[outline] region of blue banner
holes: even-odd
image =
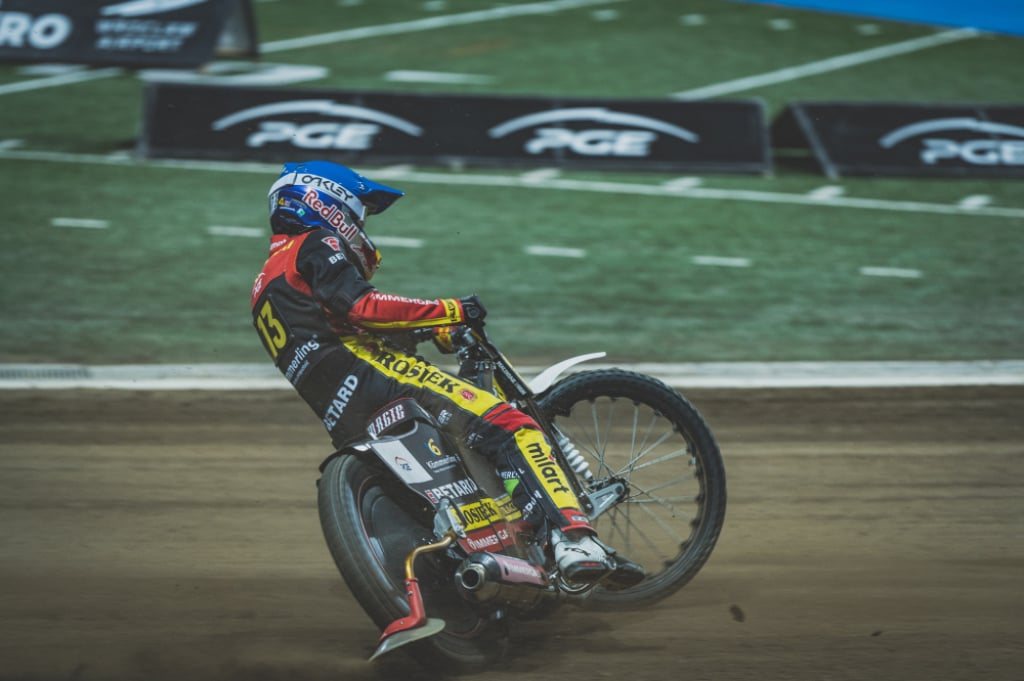
[[[1024,35],[1024,0],[974,0],[970,2],[957,0],[739,0],[763,4],[786,5],[801,8],[944,26],[968,27],[991,32]]]

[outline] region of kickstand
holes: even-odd
[[[417,547],[405,559],[405,587],[410,611],[408,616],[395,620],[384,629],[377,648],[369,660],[371,661],[386,653],[412,642],[435,635],[444,629],[445,624],[443,620],[426,617],[424,604],[418,581],[414,573],[414,562],[419,555],[444,550],[455,541],[455,532],[449,532],[439,542]]]

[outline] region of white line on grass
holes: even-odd
[[[816,200],[805,194],[751,190],[718,189],[701,187],[680,191],[658,184],[643,184],[632,182],[595,181],[554,178],[541,183],[527,182],[515,175],[442,173],[438,172],[405,171],[401,165],[387,168],[385,174],[368,172],[391,180],[426,184],[526,188],[562,191],[580,191],[608,194],[668,197],[682,199],[697,199],[798,205],[833,208],[845,208],[930,214],[982,216],[999,218],[1024,219],[1024,208],[989,206],[967,210],[958,205],[911,201],[859,198],[841,196],[828,200]],[[0,159],[103,165],[126,167],[143,167],[236,173],[277,174],[280,170],[280,165],[271,163],[160,159],[137,159],[116,155],[78,154],[33,150],[0,150]]]
[[[109,221],[105,220],[62,217],[56,217],[51,220],[51,225],[55,227],[72,228],[101,229],[105,229],[109,227]]]
[[[695,188],[701,185],[702,181],[700,178],[687,176],[678,178],[664,182],[661,186],[667,190],[675,192],[684,192]]]
[[[792,20],[784,18],[777,18],[769,21],[768,24],[771,29],[777,31],[788,31],[793,29],[795,25]]]
[[[520,180],[530,184],[547,182],[560,176],[560,170],[555,168],[542,168],[520,174]]]
[[[231,236],[253,238],[257,238],[269,236],[269,230],[265,230],[260,228],[237,226],[230,226],[215,225],[207,227],[207,233],[219,236]]]
[[[923,277],[922,271],[915,269],[903,268],[881,267],[866,266],[860,268],[860,274],[865,276],[918,279]]]
[[[372,240],[376,245],[381,246],[408,248],[421,248],[425,243],[424,239],[407,237],[385,236],[373,236]]]
[[[373,171],[375,177],[383,178],[391,176],[396,176],[400,177],[412,172],[414,172],[415,168],[412,164],[396,164],[394,165],[382,167]]]
[[[748,258],[736,257],[728,257],[699,255],[691,258],[691,262],[696,265],[741,268],[750,267],[752,261]]]
[[[392,174],[389,178],[402,181],[475,186],[527,187],[563,191],[580,191],[615,194],[675,197],[679,198],[736,201],[892,211],[901,212],[1002,217],[1024,219],[1024,208],[985,207],[973,210],[964,210],[958,206],[923,202],[841,197],[825,201],[813,199],[808,195],[754,190],[736,190],[699,187],[680,192],[663,186],[625,182],[578,180],[557,177],[542,184],[524,182],[517,176],[474,174],[459,174],[415,171],[407,174]],[[0,150],[0,159],[7,155],[15,156],[20,153],[16,151],[7,154]]]
[[[548,257],[583,258],[587,255],[585,249],[562,247],[558,247],[538,245],[525,246],[524,251],[528,254],[537,256]]]
[[[904,201],[847,197],[842,196],[827,200],[818,200],[804,195],[784,193],[777,193],[752,190],[723,190],[706,188],[693,190],[684,195],[688,198],[695,198],[789,204],[826,206],[837,208],[852,208],[901,212],[955,215],[984,215],[993,217],[1024,218],[1024,208],[1008,208],[988,207],[970,211],[962,209],[958,206],[916,201]]]
[[[852,53],[758,75],[732,80],[671,94],[672,98],[687,99],[703,99],[758,88],[851,67],[900,55],[914,52],[958,41],[977,37],[981,32],[969,28],[948,31]]]
[[[820,201],[827,201],[843,195],[844,191],[843,187],[834,185],[827,185],[808,192],[808,197]]]
[[[487,9],[380,25],[355,28],[297,38],[269,42],[261,44],[260,49],[264,54],[384,36],[417,32],[524,16],[541,15],[584,7],[621,2],[626,0],[553,0],[548,2],[537,2],[518,5],[503,6]]]
[[[986,195],[970,195],[960,200],[957,205],[961,208],[967,210],[973,210],[990,205],[993,197]]]
[[[89,67],[79,64],[55,63],[39,63],[37,64],[27,64],[18,68],[16,72],[21,75],[32,76],[54,76],[79,71],[83,71]]]
[[[4,95],[41,89],[51,87],[73,84],[121,75],[124,71],[119,68],[106,68],[93,70],[75,71],[32,80],[9,83],[0,86],[0,95]]]
[[[451,84],[488,84],[494,81],[493,77],[485,75],[429,71],[407,70],[392,70],[384,74],[385,80],[393,82],[428,83]]]

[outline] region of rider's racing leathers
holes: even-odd
[[[265,347],[280,370],[324,424],[337,448],[364,437],[372,416],[388,403],[403,397],[413,397],[436,418],[443,431],[488,458],[503,477],[513,502],[538,533],[553,528],[592,530],[562,470],[551,456],[551,445],[533,419],[492,394],[437,368],[421,358],[397,349],[386,340],[389,333],[465,323],[463,304],[459,299],[420,300],[382,293],[365,280],[358,268],[349,261],[345,247],[336,234],[321,228],[294,235],[275,234],[271,239],[270,254],[252,289],[253,320]]]

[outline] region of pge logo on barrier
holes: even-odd
[[[535,128],[533,137],[525,141],[524,150],[531,155],[539,155],[549,151],[566,150],[584,156],[627,157],[648,157],[659,134],[666,134],[691,143],[699,142],[699,136],[691,131],[647,116],[613,111],[599,107],[580,107],[559,109],[530,114],[512,119],[490,129],[487,135],[496,140],[524,129]],[[619,126],[615,128],[601,127],[591,127],[584,129],[570,129],[563,124],[580,121]]]
[[[217,87],[171,83],[149,83],[145,100],[145,117],[139,144],[140,153],[156,156],[282,160],[298,151],[322,153],[326,158],[393,163],[426,162],[450,165],[560,165],[584,168],[633,169],[669,171],[764,172],[771,168],[762,102],[753,100],[738,102],[689,102],[647,99],[627,100],[459,95],[323,90],[279,90],[266,87]]]
[[[272,144],[284,144],[306,149],[330,149],[352,151],[363,151],[371,148],[375,138],[384,126],[397,130],[414,137],[422,137],[423,129],[411,122],[390,114],[360,106],[337,103],[331,100],[296,100],[256,106],[223,117],[212,123],[211,130],[223,131],[243,123],[266,118],[273,119],[260,121],[258,130],[247,136],[246,147],[257,148]],[[349,123],[335,120],[300,122],[296,118],[310,115],[339,119],[349,119]]]
[[[1024,166],[1024,128],[1017,126],[972,118],[961,117],[934,119],[918,122],[896,129],[879,139],[879,146],[890,149],[909,139],[929,135],[921,140],[922,146],[919,153],[920,160],[927,165],[934,166],[949,160],[960,161],[977,166]],[[957,135],[958,139],[951,139],[947,136],[935,137],[936,133],[951,133],[955,132],[979,133],[991,135],[1009,135],[1019,139],[972,138],[968,135]]]

